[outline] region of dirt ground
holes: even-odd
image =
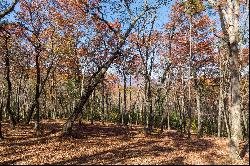
[[[13,129],[6,123],[3,124],[3,131],[5,139],[0,141],[0,165],[7,164],[75,164],[79,165],[90,164],[134,164],[175,165],[194,164],[192,165],[215,164],[225,165],[230,164],[248,164],[249,160],[249,153],[244,154],[243,161],[231,161],[228,156],[229,150],[227,146],[228,142],[226,138],[205,137],[198,139],[194,134],[190,140],[173,130],[145,137],[142,133],[142,129],[138,126],[133,126],[131,130],[114,124],[107,124],[103,125],[97,122],[93,125],[85,122],[83,125],[75,125],[74,130],[75,131],[71,137],[61,137],[61,131],[63,120],[42,121],[43,134],[41,138],[34,135],[33,124],[27,126],[21,125]],[[245,143],[241,142],[241,149]]]

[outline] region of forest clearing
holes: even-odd
[[[194,133],[190,139],[174,130],[166,131],[160,134],[157,131],[153,134],[149,136],[144,136],[142,127],[134,126],[126,128],[109,123],[104,125],[97,121],[93,126],[88,121],[81,125],[77,124],[75,132],[71,137],[62,137],[60,133],[63,123],[62,119],[40,123],[44,130],[43,137],[36,137],[32,130],[32,125],[26,126],[20,126],[15,130],[7,129],[7,124],[4,124],[4,130],[8,138],[4,141],[0,143],[0,159],[0,165],[14,165],[47,164],[56,164],[65,165],[73,164],[80,165],[98,165],[109,164],[114,165],[118,164],[135,165],[186,165],[212,165],[242,164],[247,165],[249,161],[249,152],[245,153],[242,161],[234,162],[229,159],[228,140],[224,138],[208,137],[198,138]],[[241,142],[241,151],[246,143]]]
[[[82,164],[119,164],[200,165],[209,165],[248,164],[249,160],[249,0],[237,0],[0,0],[0,164],[57,164],[61,165]]]

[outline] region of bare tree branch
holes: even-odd
[[[14,2],[5,10],[1,12],[0,13],[0,19],[1,19],[14,10],[15,7],[19,0],[14,0]]]

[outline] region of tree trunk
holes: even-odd
[[[167,113],[168,126],[168,130],[170,130],[170,114],[169,109]]]
[[[200,101],[201,103],[200,94],[199,90],[197,90],[196,97],[197,110],[198,118],[198,137],[202,137],[203,132],[202,131],[202,117],[201,106]]]
[[[132,111],[131,110],[132,106],[131,108],[132,102],[132,77],[130,74],[129,84],[130,88],[129,93],[129,118],[128,116],[129,120],[129,124],[132,125],[131,120],[130,112],[131,114]]]
[[[122,124],[125,125],[123,124],[127,125],[127,119],[126,121],[127,117],[127,92],[126,94],[127,86],[126,82],[127,84],[127,80],[126,75],[124,70],[123,73],[123,79],[124,83],[123,92],[124,97],[123,98],[124,102],[122,103],[124,103],[123,107],[122,118]]]
[[[70,116],[65,124],[64,123],[63,129],[63,133],[66,134],[71,134],[74,121],[75,121],[82,109],[85,104],[92,93],[96,87],[104,77],[105,74],[109,67],[113,62],[116,58],[118,58],[120,54],[119,52],[115,52],[113,56],[102,66],[92,75],[88,82],[89,82],[84,89],[84,90],[81,97],[79,102],[76,105],[73,112]]]
[[[39,60],[40,52],[38,51],[36,51],[37,55],[36,53],[36,85],[35,104],[36,111],[35,120],[35,128],[38,135],[40,128],[40,123],[39,125],[40,119],[40,100],[39,102],[40,92],[39,94],[40,90],[41,78],[40,63]],[[38,47],[37,49],[39,49]]]
[[[240,82],[239,78],[240,74],[239,67],[240,69],[239,62],[239,47],[238,49],[239,43],[239,14],[240,10],[239,1],[227,1],[227,12],[223,13],[221,4],[219,4],[218,9],[221,23],[221,27],[224,34],[225,34],[225,38],[227,43],[227,47],[229,52],[229,58],[231,78],[230,80],[232,88],[230,89],[231,93],[232,99],[231,97],[230,112],[231,118],[230,118],[232,122],[231,125],[231,130],[230,147],[231,157],[235,159],[240,159],[239,152],[239,143],[242,135],[241,126],[241,120],[240,97]]]
[[[218,118],[218,129],[217,136],[220,137],[221,135],[221,123],[222,115],[222,111],[224,108],[223,96],[223,92],[221,86],[220,87],[220,92],[219,99],[219,103]]]
[[[181,83],[181,87],[182,89],[181,93],[182,93],[180,97],[181,98],[181,102],[180,117],[180,121],[181,133],[185,133],[185,128],[186,124],[185,121],[186,123],[185,114],[185,102],[184,97],[185,99],[185,94],[184,79],[184,74],[182,69]]]
[[[161,120],[160,122],[161,134],[164,130],[164,125],[165,117],[163,105],[163,101],[162,100],[158,101],[160,102],[159,105],[161,113]]]
[[[189,46],[190,44],[189,57],[190,55],[189,60],[189,72],[188,87],[188,109],[187,107],[188,111],[188,116],[189,120],[188,127],[188,138],[192,137],[191,136],[191,130],[190,132],[191,128],[192,119],[191,116],[191,66],[192,50],[192,15],[190,15],[190,23],[189,21],[190,29],[190,41]]]
[[[106,108],[105,121],[108,122],[109,118],[109,109],[111,109],[111,107],[109,107],[109,95],[107,91],[106,96]]]
[[[152,102],[152,98],[151,83],[150,78],[146,79],[148,80],[148,84],[147,95],[147,107],[149,111],[149,115],[148,126],[148,132],[151,133],[153,129],[153,111]]]
[[[223,98],[224,98],[223,95],[223,79],[224,81],[222,71],[222,65],[221,54],[219,54],[220,58],[220,88],[219,92],[220,90],[219,97],[219,103],[218,118],[218,132],[217,134],[219,138],[221,135],[221,118],[222,118],[221,116],[224,105]]]
[[[3,101],[1,101],[0,110],[0,140],[4,138],[2,132],[2,123],[3,119],[2,115],[3,111]]]
[[[94,113],[93,112],[95,111],[96,107],[95,108],[96,102],[95,98],[96,96],[96,91],[94,90],[92,99],[91,104],[91,123],[93,126],[94,122],[93,123],[94,119]]]
[[[21,90],[22,84],[23,74],[22,74],[20,79],[19,84],[17,88],[16,97],[16,105],[17,113],[16,120],[18,124],[20,120],[20,108],[21,110],[20,105],[20,100]]]
[[[245,131],[244,135],[246,139],[247,138],[248,140],[249,130],[249,125],[246,114],[246,111],[242,111],[242,118]]]
[[[230,139],[231,154],[233,158],[240,158],[239,155],[240,154],[239,143],[242,136],[241,122],[241,118],[240,99],[240,85],[238,65],[238,56],[239,52],[238,51],[238,46],[235,44],[237,43],[231,43],[231,49],[232,52],[230,64],[231,68],[231,72],[232,94],[232,103],[230,108],[232,124],[231,127],[231,141]]]
[[[46,76],[42,83],[41,82],[40,62],[39,61],[40,51],[40,47],[37,47],[36,50],[36,83],[35,96],[34,100],[31,105],[31,106],[28,110],[27,117],[25,123],[25,124],[29,124],[30,121],[33,113],[35,109],[36,108],[37,108],[39,104],[39,100],[40,96],[44,90],[45,84],[49,77],[49,75],[53,66],[53,61],[52,63],[47,71]],[[39,115],[39,110],[37,110],[36,114],[38,113]],[[40,120],[36,118],[37,122],[38,121]]]
[[[10,59],[9,55],[8,42],[8,38],[9,40],[8,36],[5,40],[6,53],[5,57],[6,71],[6,77],[7,85],[8,89],[7,94],[6,110],[8,113],[10,117],[13,128],[14,126],[15,128],[16,122],[14,115],[14,114],[11,109],[11,98],[12,88],[12,84],[10,78]]]
[[[105,116],[105,91],[104,82],[102,82],[102,124],[104,124]]]
[[[118,82],[118,108],[119,116],[119,120],[118,120],[120,124],[122,122],[122,118],[121,105],[121,97],[120,86],[120,82]]]

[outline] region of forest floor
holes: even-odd
[[[177,132],[173,130],[167,131],[161,134],[155,134],[145,137],[142,132],[142,128],[138,126],[134,126],[128,129],[114,124],[107,124],[103,125],[96,121],[94,125],[85,122],[83,125],[75,125],[73,137],[61,137],[61,129],[64,121],[60,120],[50,120],[42,122],[43,133],[42,137],[35,136],[33,128],[34,124],[26,125],[21,125],[12,130],[8,123],[3,123],[3,131],[5,139],[0,141],[0,165],[13,164],[78,164],[138,164],[177,165],[191,164],[195,165],[212,164],[218,164],[222,165],[233,164],[248,164],[249,160],[249,152],[247,152],[241,162],[232,162],[228,157],[229,150],[227,146],[228,142],[226,138],[207,137],[199,138],[195,135],[192,135],[191,139],[181,135]],[[245,143],[241,142],[241,149]]]

